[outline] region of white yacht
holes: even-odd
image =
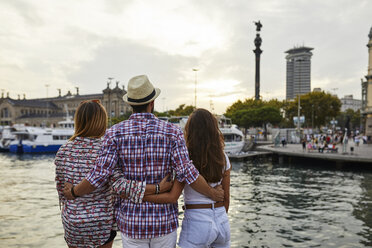
[[[232,123],[231,119],[226,117],[222,115],[223,116],[217,116],[217,117],[219,128],[222,133],[224,137],[225,144],[225,148],[224,149],[227,154],[236,154],[242,151],[244,147],[245,143],[244,136],[241,130],[238,129],[237,125],[233,124]]]
[[[183,130],[184,130],[186,124],[188,119],[188,116],[171,116],[173,117],[169,117],[167,121],[174,124],[178,126]]]
[[[228,154],[236,154],[242,151],[245,145],[244,134],[238,129],[237,125],[233,124],[232,123],[231,119],[226,117],[222,115],[223,116],[216,116],[218,123],[219,128],[224,137],[225,146],[224,151]],[[187,122],[188,118],[187,116],[181,116],[179,117],[170,117],[166,120],[167,119],[163,119],[163,120],[171,122],[179,126],[184,130],[184,128]]]

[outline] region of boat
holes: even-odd
[[[243,149],[245,145],[245,141],[243,132],[239,129],[238,129],[237,125],[233,124],[232,123],[231,119],[226,117],[222,115],[223,116],[217,116],[218,125],[220,130],[224,137],[225,146],[224,150],[228,155],[231,154],[236,154],[240,153]]]
[[[188,116],[172,116],[170,117],[169,117],[167,121],[174,124],[178,126],[183,130],[185,129],[185,126],[187,122],[188,118]]]
[[[57,152],[61,145],[65,144],[68,140],[73,134],[74,130],[70,128],[60,128],[56,129],[50,128],[26,127],[25,131],[18,131],[14,132],[16,138],[14,141],[10,142],[9,151],[13,153],[42,153]]]
[[[228,154],[237,154],[241,152],[246,144],[245,141],[243,132],[239,129],[237,125],[233,124],[231,119],[222,115],[220,116],[216,116],[218,123],[219,128],[224,137],[225,146],[224,151]],[[179,126],[183,131],[188,119],[188,116],[174,116],[169,118],[163,117],[160,119],[170,122],[178,126]]]
[[[25,128],[25,126],[21,124],[15,124],[17,125],[9,126],[4,126],[2,129],[0,143],[0,152],[9,152],[9,149],[10,143],[16,139],[16,136],[14,132],[24,130]]]
[[[19,130],[12,132],[16,137],[9,145],[9,151],[13,153],[53,153],[57,152],[61,145],[65,144],[68,140],[74,133],[74,121],[70,117],[68,113],[67,105],[65,105],[66,113],[65,120],[58,122],[58,128],[34,127],[25,127],[24,130]]]

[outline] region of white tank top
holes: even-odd
[[[183,194],[185,203],[189,203],[193,202],[196,203],[214,203],[216,202],[206,196],[201,194],[194,190],[192,188],[190,185],[186,184],[184,188]],[[231,167],[231,165],[229,159],[225,153],[226,163],[226,167],[225,169],[226,171],[230,169]],[[209,185],[212,187],[214,187],[221,184],[222,180],[222,179],[217,183],[210,183]]]

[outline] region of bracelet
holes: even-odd
[[[71,193],[74,198],[77,198],[79,196],[75,195],[74,189],[74,185],[71,189]]]
[[[155,189],[155,194],[159,194],[160,192],[160,185],[158,184],[156,184]]]

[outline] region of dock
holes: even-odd
[[[320,153],[316,150],[312,151],[304,150],[303,149],[301,144],[288,144],[284,147],[280,146],[268,145],[257,147],[257,150],[261,151],[270,152],[275,155],[287,157],[307,159],[317,160],[321,160],[324,162],[346,163],[350,163],[369,166],[372,168],[372,145],[365,144],[361,144],[357,147],[353,142],[349,142],[347,149],[345,153],[343,153],[342,145],[337,145],[338,151],[337,153],[326,152]]]
[[[229,159],[232,161],[240,161],[247,160],[259,157],[264,157],[271,156],[273,153],[269,151],[246,151],[248,152],[244,152],[236,154],[228,154]]]

